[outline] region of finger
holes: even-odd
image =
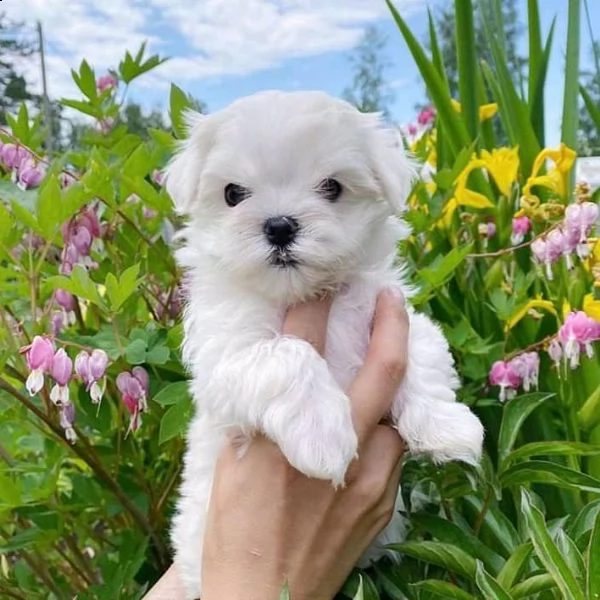
[[[387,485],[390,477],[397,467],[398,463],[402,461],[406,448],[403,440],[396,429],[386,425],[377,425],[363,447],[358,460],[352,463],[347,474],[346,481],[350,483],[361,480],[379,496]]]
[[[327,331],[327,324],[330,310],[333,299],[330,295],[317,300],[312,300],[299,304],[293,306],[289,308],[285,317],[282,330],[283,334],[300,338],[310,343],[319,353],[324,356]]]
[[[372,336],[364,363],[350,387],[349,391],[355,428],[359,439],[359,444],[364,442],[376,426],[389,410],[403,378],[406,367],[408,344],[408,334],[409,324],[404,302],[399,293],[385,289],[378,297],[375,312]]]

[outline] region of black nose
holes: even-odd
[[[285,216],[278,216],[267,219],[264,224],[264,232],[269,242],[275,246],[284,247],[290,244],[294,239],[299,228],[299,224],[293,217]]]

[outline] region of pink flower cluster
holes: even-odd
[[[118,81],[116,77],[109,73],[98,78],[96,83],[97,91],[102,94],[104,91],[109,90],[115,89],[118,85]]]
[[[90,268],[98,267],[96,263],[92,261],[90,254],[94,240],[100,238],[101,234],[101,227],[96,213],[93,208],[86,207],[79,214],[69,221],[63,224],[61,232],[65,243],[61,258],[60,273],[68,276],[72,272],[74,264],[81,264]]]
[[[118,388],[122,395],[122,400],[126,407],[130,415],[130,422],[128,431],[136,431],[141,425],[141,413],[147,412],[147,396],[149,392],[149,380],[148,373],[141,367],[137,366],[133,368],[131,373],[127,372],[123,372],[117,376],[116,383]]]
[[[588,357],[592,358],[594,354],[593,343],[600,340],[600,323],[590,317],[583,311],[576,311],[570,313],[559,330],[557,336],[551,342],[548,348],[548,354],[558,368],[562,360],[569,365],[571,369],[577,368],[580,363],[580,355],[585,352]]]
[[[517,389],[522,386],[527,393],[533,387],[537,388],[539,375],[540,359],[538,352],[525,352],[508,361],[496,361],[492,367],[489,376],[490,385],[495,385],[500,387],[500,393],[499,398],[501,402],[513,398],[516,394]]]
[[[85,384],[86,390],[90,395],[93,404],[100,404],[103,395],[106,388],[106,381],[104,376],[108,365],[108,356],[103,350],[95,349],[89,354],[85,351],[80,352],[75,359],[75,370],[77,374]]]
[[[426,131],[435,123],[436,113],[434,106],[428,106],[421,110],[417,117],[417,121],[408,125],[405,129],[405,133],[411,138],[415,138]]]
[[[531,249],[537,261],[545,266],[547,278],[553,280],[552,266],[561,256],[565,258],[567,268],[571,269],[573,265],[572,256],[574,252],[581,258],[587,257],[590,251],[587,242],[588,237],[597,221],[600,211],[597,204],[590,202],[569,205],[566,210],[564,219],[558,228],[552,229],[545,237],[534,240],[531,245]]]
[[[512,229],[511,242],[514,246],[522,243],[529,232],[531,228],[531,223],[530,219],[526,215],[521,217],[516,217],[512,219]]]
[[[11,173],[12,179],[21,189],[25,190],[38,187],[45,175],[45,169],[43,165],[36,160],[32,154],[26,147],[10,143],[4,145],[0,140],[0,164]]]

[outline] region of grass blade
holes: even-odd
[[[572,600],[585,600],[583,592],[574,575],[569,568],[564,558],[552,539],[546,526],[544,516],[540,510],[533,505],[530,495],[525,489],[521,491],[521,509],[524,516],[527,529],[532,541],[536,554],[548,572],[552,577],[561,592],[563,597]]]
[[[473,8],[471,0],[455,0],[455,18],[458,73],[458,84],[463,118],[471,140],[477,139],[479,132],[479,120],[477,96],[477,66],[473,18]]]
[[[587,596],[589,600],[596,600],[600,599],[600,514],[597,515],[587,551]]]
[[[479,589],[486,599],[493,600],[512,600],[511,597],[505,589],[488,573],[486,571],[483,565],[480,561],[477,561],[476,579],[476,583]]]

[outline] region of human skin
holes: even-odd
[[[398,390],[406,367],[408,318],[399,292],[386,290],[378,298],[374,317],[372,335],[365,362],[348,390],[355,429],[359,440],[358,458],[349,467],[344,487],[336,489],[327,481],[308,478],[289,465],[277,447],[265,437],[257,436],[241,459],[232,445],[226,446],[217,463],[205,533],[202,569],[203,591],[202,600],[279,600],[283,584],[288,583],[292,600],[332,600],[362,554],[391,518],[398,489],[404,445],[397,432],[382,422]],[[309,342],[323,355],[324,351],[330,300],[324,299],[292,307],[287,313],[283,327],[283,334],[299,337]],[[149,600],[177,600],[186,598],[173,565],[144,599]]]

